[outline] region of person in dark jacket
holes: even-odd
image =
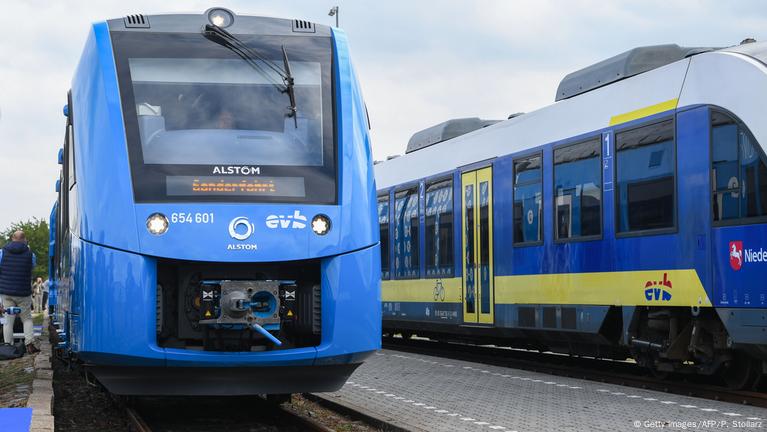
[[[28,246],[23,231],[16,231],[12,236],[10,241],[0,251],[0,300],[2,304],[0,308],[0,313],[5,312],[4,308],[15,306],[21,308],[20,317],[23,323],[25,342],[27,353],[35,353],[39,351],[34,342],[32,314],[32,292],[31,288],[32,270],[36,263],[36,258]],[[5,314],[6,322],[3,329],[4,342],[13,344],[13,324],[17,315]]]

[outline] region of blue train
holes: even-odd
[[[689,48],[670,45],[637,48],[566,76],[557,90],[556,103],[533,112],[513,115],[503,121],[460,119],[446,122],[413,135],[405,155],[376,164],[382,261],[384,333],[433,337],[437,339],[479,341],[580,355],[633,360],[662,376],[672,372],[721,376],[731,387],[754,388],[767,374],[767,164],[767,123],[764,117],[764,101],[767,96],[767,43],[747,43],[725,49]]]
[[[285,394],[336,389],[381,344],[380,257],[374,185],[366,109],[352,64],[344,32],[305,21],[239,15],[216,7],[201,14],[133,15],[92,25],[65,107],[66,125],[58,199],[52,217],[53,268],[56,285],[54,316],[61,353],[80,362],[112,393],[126,395],[186,395]]]

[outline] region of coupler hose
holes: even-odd
[[[271,341],[277,346],[281,346],[282,342],[277,338],[257,323],[254,323],[250,326],[259,333]]]

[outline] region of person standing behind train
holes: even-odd
[[[33,311],[38,313],[42,312],[42,294],[43,288],[42,286],[43,282],[41,277],[37,277],[35,281],[32,286],[33,307]]]
[[[48,310],[48,301],[50,285],[50,281],[47,277],[46,279],[42,284],[42,307],[41,311],[44,312]]]
[[[0,296],[4,309],[15,306],[21,308],[20,317],[23,322],[26,352],[32,354],[40,351],[34,344],[34,336],[33,332],[31,286],[32,270],[36,263],[36,258],[28,246],[25,235],[23,231],[15,231],[11,237],[11,241],[0,250]],[[13,344],[13,330],[16,314],[6,314],[6,322],[3,328],[4,342]]]

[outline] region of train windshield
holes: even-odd
[[[186,34],[165,34],[115,33],[113,37],[133,178],[135,201],[311,202],[316,203],[333,203],[336,199],[335,145],[334,141],[331,72],[331,48],[329,38],[261,36],[257,37],[237,36],[251,49],[258,52],[261,58],[243,58],[234,51],[213,42],[200,35]],[[296,101],[293,113],[283,72],[283,50],[288,55]]]

